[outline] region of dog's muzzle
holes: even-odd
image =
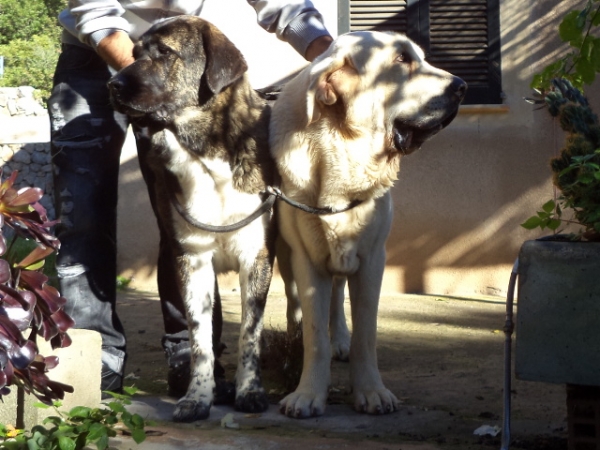
[[[458,113],[458,109],[460,104],[464,98],[467,90],[467,84],[461,78],[453,76],[452,80],[443,96],[434,99],[426,106],[431,109],[428,115],[432,118],[418,123],[412,120],[395,119],[393,130],[393,139],[394,147],[402,154],[407,155],[419,149],[425,141],[429,139],[438,133],[452,122]]]

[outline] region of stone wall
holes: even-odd
[[[45,194],[40,203],[46,208],[49,218],[54,218],[52,170],[48,135],[49,129],[48,113],[39,101],[34,98],[34,88],[27,86],[22,87],[8,87],[0,88],[0,156],[2,167],[2,179],[7,178],[13,171],[18,170],[17,187],[34,186],[41,188]]]

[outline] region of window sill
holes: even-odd
[[[480,114],[504,114],[509,113],[510,109],[508,105],[500,104],[495,105],[487,104],[476,104],[474,105],[461,105],[459,108],[459,114],[463,115]]]

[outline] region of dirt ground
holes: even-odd
[[[505,304],[502,298],[483,298],[475,299],[408,295],[382,296],[378,327],[378,351],[379,367],[385,384],[402,402],[400,411],[390,415],[367,419],[371,422],[354,422],[365,417],[351,410],[347,363],[332,361],[332,385],[329,408],[323,420],[311,422],[311,433],[318,432],[320,422],[334,449],[335,439],[361,440],[366,448],[402,449],[411,443],[433,444],[437,448],[480,450],[500,447],[500,436],[474,436],[474,431],[483,425],[501,426],[503,410],[503,368]],[[166,396],[167,386],[166,379],[167,367],[160,343],[163,328],[159,302],[155,293],[125,291],[120,294],[118,310],[128,336],[127,384],[135,384],[144,396]],[[512,409],[512,449],[547,450],[566,449],[566,401],[565,386],[513,380]],[[239,322],[240,301],[236,292],[223,293],[224,327],[223,341],[229,346],[222,359],[229,378],[233,378],[236,362],[236,351]],[[265,321],[265,329],[285,330],[285,297],[275,292],[269,296]],[[281,382],[273,370],[265,370],[264,383],[275,405],[284,393]],[[299,433],[307,430],[307,421],[298,421],[281,416],[282,423]],[[334,415],[341,410],[348,428],[327,426],[327,418]],[[274,433],[282,433],[281,423]],[[347,300],[346,309],[349,318],[349,305]]]

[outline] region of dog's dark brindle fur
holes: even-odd
[[[233,44],[210,23],[194,17],[182,16],[153,26],[134,48],[135,62],[118,73],[109,83],[112,101],[117,109],[136,119],[149,130],[152,144],[149,154],[143,155],[154,179],[155,214],[174,250],[179,286],[186,307],[192,350],[191,380],[187,393],[177,404],[173,418],[179,422],[207,418],[213,399],[214,379],[213,375],[214,359],[211,318],[215,272],[239,270],[242,295],[242,318],[238,366],[236,377],[236,408],[247,413],[267,410],[268,400],[261,384],[259,364],[259,343],[265,304],[272,273],[276,230],[273,213],[269,212],[238,232],[219,234],[209,233],[190,226],[174,210],[167,192],[175,192],[178,200],[196,220],[214,225],[223,225],[238,221],[257,207],[261,200],[259,192],[272,183],[275,171],[268,147],[269,110],[264,100],[258,96],[247,81],[245,60]]]

